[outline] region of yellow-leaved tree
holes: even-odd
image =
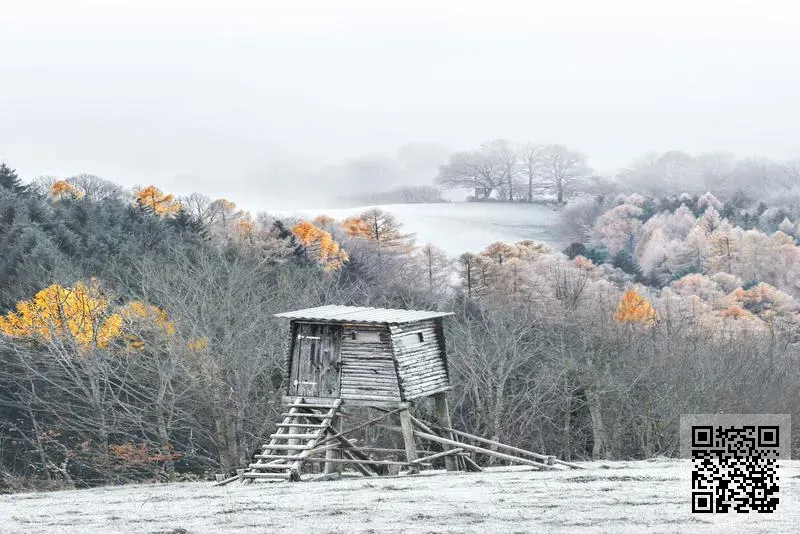
[[[58,180],[51,185],[49,193],[50,197],[53,201],[64,199],[69,199],[76,200],[81,198],[85,195],[78,188],[63,180]]]
[[[256,224],[248,214],[234,223],[234,230],[237,240],[241,243],[243,242],[252,245],[255,243],[256,233]]]
[[[175,200],[174,195],[164,193],[154,185],[145,187],[134,190],[135,203],[139,206],[161,217],[169,217],[175,215],[180,211],[181,207],[180,203]]]
[[[71,288],[54,284],[36,293],[32,299],[17,302],[16,311],[0,317],[0,332],[11,337],[34,339],[43,343],[51,342],[56,338],[73,340],[84,349],[93,347],[106,348],[110,342],[121,334],[123,320],[119,314],[110,312],[108,300],[101,296],[97,284],[93,282],[89,285],[79,282]]]
[[[317,227],[309,221],[301,221],[292,228],[292,232],[305,247],[314,254],[317,262],[326,271],[334,271],[340,269],[349,259],[347,252],[341,249],[339,245],[328,232]]]
[[[650,326],[654,326],[658,324],[658,317],[649,301],[632,289],[625,292],[622,296],[617,306],[614,318],[616,321],[631,324],[642,324]]]
[[[34,340],[46,344],[56,340],[72,342],[85,351],[94,348],[106,349],[116,341],[125,341],[125,346],[130,349],[144,350],[143,334],[150,328],[169,335],[175,334],[175,329],[164,311],[157,307],[140,301],[133,301],[125,306],[113,308],[110,304],[109,299],[102,295],[95,280],[87,284],[78,281],[73,287],[64,287],[54,284],[38,292],[29,300],[18,301],[16,310],[0,317],[0,333],[9,337]]]
[[[148,330],[154,330],[159,334],[164,334],[171,335],[175,334],[175,328],[173,323],[169,319],[166,312],[158,307],[135,299],[119,310],[119,315],[125,320],[125,338],[126,344],[129,349],[144,350],[145,346],[144,336]]]

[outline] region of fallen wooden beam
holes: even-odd
[[[434,454],[421,458],[414,460],[410,463],[424,463],[437,458],[451,456],[463,452],[463,449],[457,448],[450,449]]]
[[[467,456],[459,456],[464,463],[467,470],[474,472],[482,472],[485,470],[475,462],[471,457]]]
[[[422,432],[414,431],[414,434],[423,439],[462,448],[462,449],[471,450],[480,453],[527,465],[531,465],[540,469],[551,470],[557,470],[556,467],[539,462],[522,458],[515,456],[486,449],[472,445],[461,443],[434,435]]]
[[[328,473],[320,474],[311,478],[308,480],[314,482],[319,481],[324,481],[337,480],[341,478],[341,473],[337,472]]]
[[[216,483],[215,486],[223,486],[240,479],[240,474],[239,476],[238,474],[223,480]]]
[[[459,463],[463,463],[464,470],[470,470],[474,472],[481,472],[484,470],[468,457],[458,457]],[[437,433],[427,426],[424,422],[417,418],[412,415],[411,418],[413,424],[418,427],[424,432],[435,435]]]
[[[377,473],[370,469],[366,466],[362,464],[355,464],[355,466],[363,475],[368,476],[376,476]],[[355,456],[351,451],[346,448],[343,448],[343,454],[353,460],[358,460]],[[338,438],[343,440],[346,438]]]
[[[567,462],[562,461],[552,456],[545,455],[522,449],[484,438],[461,431],[450,428],[445,428],[440,425],[419,421],[433,428],[437,428],[444,431],[453,433],[453,434],[480,442],[492,445],[496,447],[508,450],[541,460],[552,461],[556,464],[563,465],[576,469],[584,469],[584,467]]]

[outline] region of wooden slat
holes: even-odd
[[[360,401],[382,401],[399,402],[403,402],[399,395],[397,397],[383,396],[372,395],[352,394],[342,396],[349,401],[351,400]]]
[[[285,417],[290,416],[300,418],[321,418],[323,419],[333,417],[329,414],[311,413],[284,413],[280,416]],[[297,426],[295,425],[288,425],[291,426]]]
[[[318,436],[318,434],[271,434],[270,438],[274,440],[302,439],[311,439]]]
[[[302,451],[306,450],[310,450],[314,447],[311,447],[307,444],[297,445],[299,444],[271,444],[264,446],[269,448],[275,450],[297,450]]]
[[[402,381],[405,390],[416,388],[428,387],[431,385],[441,383],[447,384],[447,380],[443,373],[439,374],[431,375],[411,376]]]
[[[297,455],[289,455],[267,454],[259,455],[261,459],[280,460],[289,462],[293,462],[304,459],[304,457]],[[273,463],[267,463],[261,464],[255,463],[250,465],[253,469],[258,467],[252,467],[252,466],[256,466],[279,465],[284,469],[291,469],[292,465],[288,463],[283,464]]]
[[[310,428],[323,428],[327,426],[323,424],[301,423],[278,423],[277,426],[280,427],[289,427]],[[288,436],[288,434],[281,434],[282,436],[284,435]]]
[[[428,389],[437,387],[448,384],[445,378],[441,376],[433,378],[428,378],[416,380],[409,380],[404,382],[404,390],[408,392],[415,389]]]
[[[250,469],[269,470],[290,470],[291,465],[287,464],[273,463],[255,463],[249,465]],[[276,458],[269,458],[275,455],[255,455],[255,458],[262,459],[278,459]]]
[[[329,404],[305,403],[294,403],[287,406],[290,407],[300,408],[319,409],[323,409],[327,410],[333,407]]]
[[[452,389],[452,386],[448,385],[446,386],[438,387],[438,388],[426,391],[410,394],[405,394],[405,399],[410,401],[420,397],[433,395],[437,393],[449,391]]]
[[[384,460],[370,460],[338,459],[314,458],[306,458],[305,461],[312,462],[327,462],[349,464],[372,465],[396,465],[405,466],[411,468],[415,468],[421,465],[429,467],[432,464],[425,464]]]
[[[287,474],[273,473],[250,472],[246,472],[241,475],[242,478],[257,479],[287,480]]]

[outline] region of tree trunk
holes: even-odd
[[[164,457],[164,469],[170,479],[174,476],[175,472],[174,462],[172,458],[172,453],[169,441],[169,437],[167,421],[163,407],[159,407],[158,411],[157,420],[159,442],[161,455]]]
[[[561,457],[566,461],[571,461],[571,423],[572,401],[572,391],[569,389],[566,401],[566,405],[564,417],[564,421],[562,430],[561,449]]]
[[[500,442],[501,434],[502,418],[505,406],[504,399],[504,386],[500,385],[499,384],[495,392],[495,400],[491,412],[490,431],[490,435],[489,439],[496,442]],[[494,456],[489,456],[489,465],[493,465],[495,461]],[[496,445],[492,445],[488,448],[494,452],[498,451]]]
[[[531,203],[533,198],[533,178],[532,174],[529,173],[528,188],[528,202]]]
[[[602,420],[602,411],[599,396],[590,388],[586,388],[586,393],[587,405],[590,413],[593,437],[593,446],[592,455],[593,459],[606,459],[608,452],[608,436]]]

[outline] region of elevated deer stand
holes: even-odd
[[[218,486],[237,480],[300,480],[305,466],[324,462],[324,472],[312,479],[335,478],[343,465],[351,465],[365,476],[381,475],[404,468],[410,475],[432,465],[433,460],[443,459],[447,471],[482,471],[470,454],[485,454],[542,469],[579,468],[549,456],[519,449],[452,429],[446,393],[450,387],[442,319],[452,313],[332,305],[275,315],[290,320],[286,367],[287,390],[282,402],[287,408],[280,423],[253,463],[230,478],[218,474]],[[373,448],[355,445],[348,435],[369,426],[378,426],[399,432],[403,437],[404,450]],[[346,407],[366,407],[379,411],[378,415],[348,429],[343,429],[342,420],[351,416]],[[436,422],[422,421],[411,414],[410,407],[421,404],[430,397],[434,398]],[[415,437],[426,441],[442,450],[429,450],[419,458]],[[374,458],[386,453],[401,453],[406,461]],[[464,439],[488,445],[491,449],[463,442]]]

